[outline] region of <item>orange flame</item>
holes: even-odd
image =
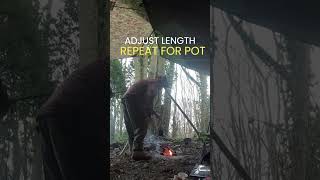
[[[168,156],[173,156],[173,151],[171,149],[167,148],[165,148],[163,152],[163,155]]]

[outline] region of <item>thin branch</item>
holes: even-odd
[[[190,119],[182,109],[176,101],[171,95],[172,94],[168,94],[171,99],[175,104],[187,120],[194,130],[198,136],[199,137],[200,137],[200,133],[199,132],[195,126]]]
[[[245,180],[251,180],[251,178],[244,168],[240,163],[239,161],[230,151],[219,136],[217,134],[214,130],[215,129],[211,129],[210,137],[211,135],[211,137],[216,143],[218,145],[220,149],[233,166],[241,177]]]
[[[127,141],[125,145],[119,155],[120,156],[124,155],[123,154],[129,146],[128,147],[129,141]]]
[[[185,68],[181,67],[181,68],[189,79],[194,82],[194,83],[200,87],[201,87],[200,83],[193,78],[187,71]]]
[[[259,45],[248,35],[242,27],[231,15],[227,15],[228,18],[234,29],[239,35],[243,42],[248,45],[249,48],[254,52],[256,56],[260,58],[263,63],[267,66],[271,68],[283,78],[283,79],[287,80],[288,78],[288,73],[285,67],[285,66],[282,65],[278,63]]]

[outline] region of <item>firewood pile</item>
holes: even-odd
[[[148,180],[152,179],[161,180],[178,179],[183,174],[189,175],[194,167],[201,160],[203,145],[201,141],[188,139],[180,140],[173,140],[167,139],[160,137],[150,136],[145,139],[145,150],[152,155],[152,159],[148,161],[135,161],[130,158],[129,151],[119,156],[125,144],[110,144],[110,179],[118,180],[122,179],[127,180]],[[183,179],[191,179],[187,177]]]

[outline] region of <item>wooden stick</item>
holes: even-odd
[[[120,156],[124,153],[128,146],[129,142],[127,141],[124,147],[120,153],[119,156]]]
[[[216,143],[220,149],[226,157],[236,170],[241,177],[245,180],[252,180],[251,178],[244,168],[240,163],[238,159],[234,156],[233,155],[227,147],[223,142],[222,140],[217,134],[214,130],[214,129],[211,128],[210,136]]]
[[[194,82],[199,88],[201,86],[199,82],[194,79],[187,71],[185,68],[181,67],[182,71],[183,70],[187,77],[189,77],[193,83]]]
[[[222,140],[213,129],[211,129],[210,136],[216,143],[219,147],[220,149],[233,166],[237,171],[240,176],[245,180],[252,180],[251,178],[244,168],[240,163],[238,159],[234,156],[223,142]],[[175,104],[179,109],[190,124],[199,137],[201,137],[198,135],[200,135],[198,131],[184,111],[183,111],[179,105],[171,95],[170,93],[169,95],[170,97]]]

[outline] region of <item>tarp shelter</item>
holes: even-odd
[[[133,7],[119,0],[118,0],[110,12],[110,55],[111,59],[117,59],[126,58],[128,57],[120,54],[120,47],[123,46],[125,41],[127,37],[148,37],[153,30],[150,24],[147,20],[144,14],[144,9],[140,7]]]
[[[320,46],[320,24],[318,21],[320,18],[320,11],[315,1],[293,1],[285,0],[281,1],[273,0],[262,0],[258,1],[252,0],[211,0],[213,6],[238,17],[251,23],[265,27],[275,32],[282,33],[290,38],[300,40],[304,42]],[[186,34],[192,35],[196,32],[198,37],[209,39],[206,30],[209,23],[209,1],[190,1],[174,0],[176,1],[164,0],[160,1],[154,0],[144,0],[146,10],[148,14],[151,23],[154,28],[164,33],[164,34],[181,33],[182,31]]]
[[[194,3],[190,3],[186,1],[179,0],[175,1],[165,0],[157,1],[159,0],[148,0],[144,1],[140,0],[117,0],[112,8],[110,12],[110,54],[112,59],[126,58],[126,56],[120,56],[120,47],[125,45],[124,44],[126,37],[148,37],[153,31],[167,37],[174,37],[183,36],[196,38],[196,46],[206,46],[205,54],[202,56],[195,56],[191,55],[185,56],[165,56],[166,59],[171,60],[188,68],[205,73],[209,75],[210,71],[209,60],[209,42],[210,29],[209,24],[210,18],[209,1],[198,1]]]
[[[263,0],[259,1],[247,0],[215,0],[211,2],[213,6],[247,21],[267,28],[275,32],[281,33],[292,39],[296,39],[305,42],[319,46],[320,44],[320,23],[316,20],[320,19],[320,11],[318,11],[317,6],[307,1],[289,1]],[[195,36],[200,44],[202,44],[209,48],[210,42],[210,1],[161,0],[143,0],[143,5],[147,13],[148,20],[142,20],[151,24],[152,29],[164,36]],[[210,68],[210,60],[209,51],[203,56],[170,56],[166,58],[189,68],[209,74]],[[137,28],[144,32],[143,35],[146,36],[150,32],[144,28]],[[122,31],[131,31],[127,28]],[[116,31],[111,29],[111,33]],[[127,21],[130,22],[130,16]],[[110,35],[112,40],[113,34]]]
[[[204,55],[198,55],[196,56],[191,54],[187,55],[175,56],[168,56],[164,58],[166,58],[194,70],[200,71],[209,75],[210,71],[210,56],[209,52],[210,36],[210,10],[209,1],[194,1],[174,0],[176,1],[168,0],[144,0],[143,3],[148,15],[149,20],[154,30],[158,31],[162,36],[171,37],[177,37],[181,36],[190,37],[195,37],[196,41],[196,46],[204,46],[206,47]]]
[[[300,1],[284,0],[280,1],[274,0],[258,0],[260,1],[252,0],[214,0],[212,5],[230,14],[238,16],[238,17],[251,23],[259,25],[267,28],[275,32],[281,33],[292,39],[302,40],[301,41],[319,46],[320,44],[320,25],[319,21],[320,15],[319,7],[316,3],[316,1]]]

